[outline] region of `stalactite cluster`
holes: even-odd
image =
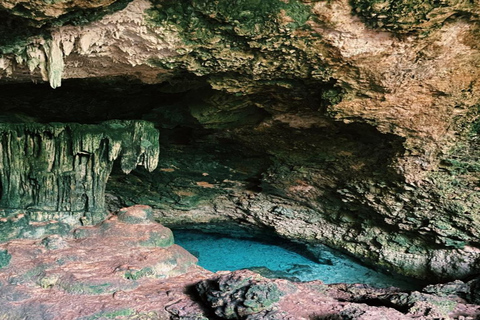
[[[144,166],[149,172],[156,168],[159,155],[158,132],[151,123],[143,121],[120,121],[116,120],[95,124],[61,123],[0,123],[0,170],[2,193],[0,205],[3,210],[3,217],[8,216],[11,210],[23,209],[27,212],[69,212],[92,217],[93,222],[105,216],[105,186],[115,160],[120,158],[121,168],[127,174],[138,165]],[[49,214],[40,216],[45,218]]]

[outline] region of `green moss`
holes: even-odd
[[[31,43],[33,37],[41,37],[48,39],[49,32],[43,28],[37,28],[31,25],[31,21],[25,18],[13,16],[5,12],[0,11],[0,21],[3,21],[0,25],[0,55],[13,53],[18,54],[22,54],[26,46]]]
[[[7,250],[0,250],[0,269],[3,268],[7,267],[9,264],[11,259],[11,255],[9,254]]]
[[[136,313],[135,311],[129,308],[125,309],[124,309],[112,311],[102,311],[91,316],[87,317],[81,318],[81,320],[87,320],[108,319],[114,319],[126,317],[135,315]]]
[[[98,284],[92,284],[76,282],[61,282],[57,285],[68,293],[72,294],[87,295],[98,295],[111,292],[113,290],[112,285],[108,283]]]
[[[192,0],[188,1],[154,1],[158,7],[150,11],[152,20],[161,25],[166,22],[175,24],[183,30],[193,32],[186,37],[195,42],[209,39],[220,31],[225,32],[230,35],[246,36],[250,38],[257,38],[279,32],[283,28],[294,30],[304,26],[311,15],[310,7],[298,1],[294,0],[287,2],[279,0],[246,0],[224,1]],[[210,27],[214,25],[222,27],[216,32]]]
[[[24,273],[23,274],[9,279],[10,284],[15,284],[13,285],[29,283],[30,282],[39,283],[39,280],[44,277],[45,273],[45,271],[49,266],[45,264],[40,264],[31,269],[28,270]]]
[[[168,231],[170,232],[150,232],[148,240],[141,242],[140,243],[141,246],[152,247],[168,247],[174,244],[174,239],[173,234],[169,229]]]
[[[470,135],[475,138],[480,139],[480,105],[477,105],[475,109],[474,107],[471,113],[472,119],[470,131]]]
[[[257,38],[263,34],[269,34],[277,32],[283,27],[293,30],[305,25],[310,16],[310,11],[307,6],[297,1],[291,1],[287,2],[279,0],[247,0],[225,1],[212,1],[198,0],[192,2],[192,6],[203,14],[211,19],[223,22],[231,26],[233,31],[238,35],[253,38]],[[281,21],[284,17],[289,17],[286,22]]]
[[[158,160],[158,132],[151,123],[140,121],[109,121],[97,125],[70,123],[52,123],[48,124],[30,123],[0,123],[0,139],[3,145],[8,145],[0,156],[0,164],[2,191],[1,204],[3,208],[10,208],[0,212],[8,220],[0,223],[3,237],[19,237],[36,238],[45,234],[57,233],[66,234],[74,224],[93,224],[104,218],[106,213],[104,206],[105,196],[105,186],[115,159],[120,158],[120,167],[127,174],[139,164],[151,171],[155,168]],[[33,222],[50,222],[52,219],[59,222],[39,225]]]
[[[272,79],[301,77],[305,78],[313,76],[323,79],[327,78],[320,54],[311,49],[311,44],[319,39],[314,33],[306,32],[304,36],[299,34],[301,30],[309,28],[307,22],[311,14],[311,7],[296,0],[289,1],[271,0],[262,1],[252,0],[222,1],[190,0],[192,1],[169,1],[165,2],[155,1],[155,6],[149,13],[151,23],[176,33],[183,37],[185,46],[176,57],[152,61],[152,63],[169,69],[192,71],[197,75],[219,74],[225,72],[237,72],[241,75],[255,75],[256,79]]]
[[[250,286],[245,293],[245,299],[243,303],[246,308],[245,313],[249,314],[252,313],[257,313],[264,310],[271,308],[274,304],[278,302],[283,294],[274,283],[261,283],[254,285]]]
[[[410,0],[351,0],[351,4],[353,8],[353,12],[363,18],[366,24],[372,27],[402,33],[416,31],[426,30],[430,28],[440,26],[445,20],[454,15],[463,14],[471,12],[475,5],[469,1],[464,1]]]
[[[129,280],[137,280],[141,278],[148,277],[154,277],[156,273],[155,272],[151,267],[145,267],[145,268],[138,270],[128,270],[124,275],[125,278]]]
[[[148,11],[150,23],[177,38],[181,39],[184,45],[177,51],[177,55],[149,61],[152,65],[171,70],[179,76],[191,73],[202,77],[215,90],[220,92],[209,97],[205,95],[189,100],[191,114],[205,127],[211,129],[223,129],[256,124],[267,116],[270,108],[309,108],[303,104],[297,107],[296,102],[313,101],[318,102],[312,108],[322,109],[327,105],[335,104],[341,101],[344,92],[335,88],[332,73],[326,65],[320,48],[324,46],[319,35],[310,29],[310,23],[314,18],[311,6],[298,0],[285,1],[277,0],[251,0],[219,1],[192,0],[188,1],[154,1],[154,7]],[[281,106],[287,100],[291,105]],[[192,105],[191,101],[199,101]]]

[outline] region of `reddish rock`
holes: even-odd
[[[476,299],[476,282],[466,283],[459,281],[441,285],[432,285],[419,292],[406,292],[396,288],[379,289],[360,284],[343,284],[327,285],[319,281],[305,283],[293,282],[283,279],[268,279],[248,270],[213,273],[196,266],[196,258],[180,247],[173,244],[172,231],[150,220],[151,208],[146,206],[136,206],[120,210],[119,216],[112,216],[97,226],[79,228],[74,233],[74,237],[64,238],[56,235],[37,240],[12,240],[0,246],[0,319],[66,320],[85,319],[164,319],[199,320],[222,319],[263,320],[376,319],[474,319],[480,316],[480,306],[470,303]]]

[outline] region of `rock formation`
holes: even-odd
[[[67,226],[81,223],[88,224],[100,222],[106,216],[105,201],[105,187],[115,159],[121,158],[121,170],[127,174],[138,165],[142,165],[149,171],[153,171],[157,165],[159,153],[158,132],[151,123],[139,121],[112,121],[98,124],[58,123],[43,124],[35,123],[0,123],[0,170],[2,193],[0,204],[2,209],[3,224],[14,222],[3,229],[3,233],[0,238],[5,239],[21,236],[42,235],[43,231],[53,227],[41,223],[53,220],[54,232],[59,232],[58,221]],[[44,228],[35,228],[38,223]]]
[[[75,230],[72,237],[68,233],[64,236],[52,235],[36,240],[19,240],[3,243],[0,252],[0,313],[3,319],[17,319],[27,317],[33,319],[104,319],[110,317],[138,314],[155,314],[159,310],[164,311],[164,306],[169,299],[166,292],[155,295],[152,286],[159,289],[160,280],[191,273],[183,279],[190,277],[201,276],[209,273],[196,266],[196,258],[180,247],[173,244],[173,236],[171,230],[151,221],[151,209],[143,205],[122,210],[117,216],[111,217],[95,227],[82,227]],[[172,281],[171,288],[179,295],[185,283],[178,279]],[[138,297],[145,297],[146,293],[152,295],[151,301],[138,303]]]
[[[480,159],[478,1],[399,1],[345,0],[323,1],[292,0],[186,1],[155,0],[111,1],[5,1],[0,1],[4,25],[0,27],[0,73],[3,96],[0,111],[16,117],[28,117],[38,124],[30,124],[37,131],[52,120],[90,130],[93,122],[105,136],[111,119],[151,121],[160,131],[162,152],[157,169],[150,173],[140,168],[125,177],[116,166],[107,184],[109,209],[116,210],[123,205],[146,204],[153,206],[155,219],[168,224],[238,223],[309,243],[323,243],[342,250],[372,265],[430,281],[466,279],[480,273]],[[42,205],[68,211],[84,208],[86,201],[73,199],[71,193],[60,187],[59,192],[69,198],[67,207],[62,201],[47,200]],[[91,211],[103,210],[101,196],[89,183],[82,193],[90,199]],[[5,188],[1,202],[10,207],[12,194]],[[28,191],[29,196],[16,205],[26,209],[34,192]],[[5,143],[13,133],[3,133],[2,148],[6,150]],[[33,190],[35,181],[28,181],[27,190]],[[3,188],[10,187],[7,181],[2,172]],[[37,186],[40,195],[48,184]],[[8,218],[1,229],[9,229]]]
[[[0,313],[3,319],[62,320],[87,319],[161,319],[206,320],[210,319],[281,320],[328,319],[470,319],[480,316],[478,279],[468,282],[457,281],[440,285],[430,285],[419,291],[407,292],[392,287],[382,289],[360,284],[339,284],[327,285],[319,281],[301,283],[278,279],[266,279],[251,271],[221,272],[214,274],[195,265],[197,259],[173,242],[172,231],[153,221],[153,209],[147,206],[138,205],[130,208],[122,208],[117,215],[111,216],[96,226],[81,227],[64,236],[51,235],[38,239],[17,239],[0,244]]]

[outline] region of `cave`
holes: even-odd
[[[332,221],[349,214],[360,215],[365,219],[378,220],[374,212],[353,201],[345,205],[336,190],[366,179],[371,183],[394,185],[402,180],[391,166],[395,155],[404,152],[401,138],[381,133],[367,124],[342,124],[328,116],[325,107],[329,102],[322,98],[322,93],[334,87],[334,80],[321,84],[298,84],[303,90],[271,86],[267,95],[237,96],[215,90],[203,79],[186,75],[183,79],[175,79],[167,83],[149,85],[122,78],[79,80],[66,80],[61,87],[54,90],[47,84],[22,83],[18,84],[5,83],[4,98],[0,105],[4,120],[3,145],[11,147],[14,138],[19,144],[4,150],[3,193],[0,200],[7,216],[14,216],[17,209],[56,214],[63,212],[79,212],[81,224],[99,223],[107,211],[114,212],[125,206],[147,204],[153,206],[158,222],[172,226],[197,223],[194,218],[190,221],[178,217],[176,211],[185,212],[202,208],[203,214],[214,222],[219,219],[273,231],[272,226],[251,221],[248,212],[239,216],[215,213],[222,206],[231,206],[243,211],[239,198],[261,196],[275,214],[287,214],[297,206],[302,210],[313,210],[317,204],[308,203],[313,200],[329,210],[328,219]],[[151,150],[136,150],[137,154],[128,160],[129,149],[139,149],[134,145],[146,140],[145,135],[151,144],[159,144],[161,156]],[[64,166],[64,162],[73,164],[57,174],[63,177],[51,182],[35,177],[40,171],[57,172],[56,166]],[[276,105],[290,103],[291,99],[296,115],[276,116],[271,108]],[[70,179],[74,170],[82,173],[91,169],[93,174],[72,178],[80,181],[72,186]],[[322,176],[329,180],[312,185],[313,176]],[[68,204],[57,195],[66,193],[65,198],[81,197]],[[22,157],[31,159],[14,165],[11,159]],[[275,203],[281,199],[292,207],[287,209]],[[17,181],[12,177],[21,175],[21,170],[26,174]],[[99,217],[84,221],[87,214]],[[53,133],[65,127],[65,134]],[[125,140],[134,140],[138,140],[124,146]],[[103,203],[106,191],[108,195],[107,204]],[[140,126],[140,130],[132,129],[132,124]],[[259,125],[268,127],[255,132]],[[96,179],[101,182],[96,186],[91,183]],[[318,117],[314,124],[309,116]],[[159,142],[154,139],[158,129]],[[86,157],[93,152],[92,161]],[[266,100],[269,106],[261,106]],[[144,159],[149,156],[158,160]],[[14,137],[8,134],[13,129]]]
[[[458,319],[479,316],[480,232],[480,155],[478,5],[471,2],[352,1],[252,0],[227,1],[193,0],[179,2],[167,0],[33,1],[0,1],[0,81],[0,311],[0,317],[43,319],[314,319],[362,319],[423,317],[427,319]],[[367,267],[416,284],[411,288],[382,288],[364,284],[299,281],[289,276],[271,276],[270,270],[259,268],[213,272],[200,266],[195,256],[175,244],[175,229],[286,244],[306,256],[333,249]],[[68,302],[62,311],[62,299]]]

